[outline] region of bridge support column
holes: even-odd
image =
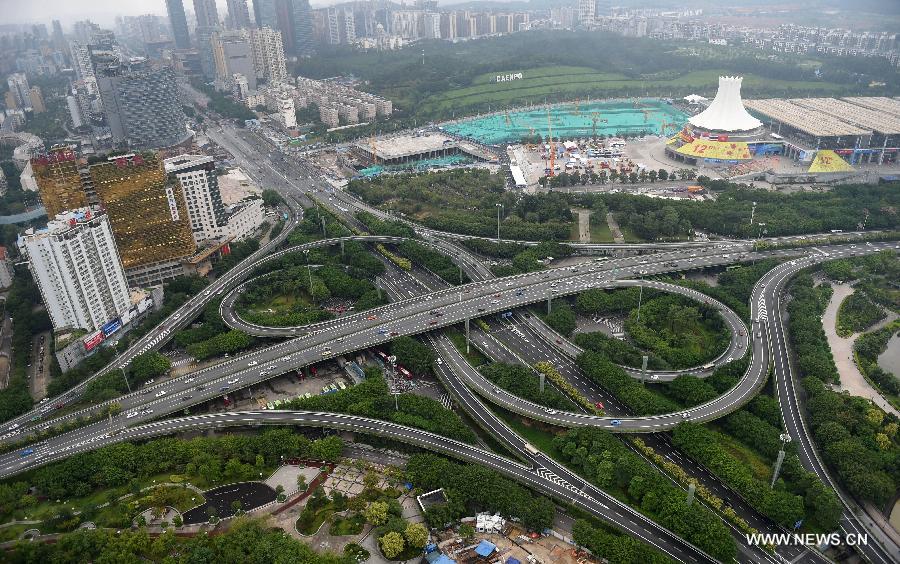
[[[783,450],[779,450],[775,464],[773,475],[770,485],[771,488],[774,488],[774,485],[780,473],[781,468],[785,455],[785,451]]]
[[[322,229],[323,231],[323,238],[328,238],[327,234],[326,227],[325,217],[323,215],[321,218]]]
[[[460,265],[458,265],[459,273],[459,282],[461,286],[463,283],[463,273],[462,266]]]
[[[641,379],[641,384],[644,385],[645,383],[647,366],[648,364],[648,356],[643,354],[642,358]]]
[[[343,238],[341,238],[340,242],[340,246],[341,256],[343,257],[345,253],[345,242]]]
[[[551,312],[552,310],[552,297],[548,297],[547,302],[547,312],[548,316]]]
[[[693,481],[689,486],[688,490],[687,499],[687,504],[688,506],[692,505],[694,498],[696,487],[696,485]]]
[[[544,393],[545,385],[545,375],[543,372],[539,372],[539,385],[540,393],[542,394]]]
[[[465,322],[465,333],[466,349],[466,353],[469,354],[470,352],[470,319],[466,317]]]

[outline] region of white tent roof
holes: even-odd
[[[747,112],[742,103],[740,92],[742,77],[719,77],[719,87],[715,98],[704,111],[690,118],[689,122],[695,126],[716,131],[746,131],[756,129],[763,124]]]
[[[696,103],[700,102],[707,101],[707,98],[704,97],[699,95],[693,94],[686,96],[682,99],[690,103]]]

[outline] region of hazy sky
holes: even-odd
[[[0,23],[45,23],[49,26],[51,19],[60,19],[64,25],[87,18],[103,26],[111,26],[116,15],[137,15],[151,13],[166,16],[165,0],[0,0]],[[224,18],[227,11],[225,0],[217,0],[220,18]],[[326,5],[336,3],[340,0],[312,0],[311,5]],[[193,0],[183,0],[186,11],[193,11]],[[247,2],[252,15],[252,0]]]

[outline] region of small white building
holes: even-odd
[[[476,524],[475,526],[476,532],[484,534],[500,534],[505,526],[506,520],[498,514],[492,515],[488,513],[476,513]]]

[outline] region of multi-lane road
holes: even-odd
[[[595,514],[611,509],[592,496],[601,494],[575,475],[562,477],[564,470],[541,465],[545,474],[538,476],[533,468],[504,466],[493,453],[474,453],[469,445],[452,445],[444,438],[382,422],[337,415],[281,412],[249,412],[145,422],[294,369],[391,340],[398,336],[427,333],[464,321],[558,296],[572,294],[619,280],[682,269],[729,264],[765,256],[731,244],[721,249],[680,248],[656,255],[623,258],[572,268],[559,269],[473,283],[393,303],[378,309],[301,329],[278,330],[270,336],[285,336],[289,340],[119,398],[124,413],[109,420],[54,437],[35,447],[35,453],[23,457],[15,452],[0,456],[0,476],[7,476],[109,443],[213,426],[266,424],[270,423],[324,426],[382,434],[395,433],[394,437],[493,467],[510,476],[581,506]],[[785,251],[777,254],[796,257],[768,274],[754,288],[751,312],[753,323],[747,335],[753,362],[739,385],[712,403],[656,418],[623,418],[614,426],[611,420],[596,422],[613,430],[652,431],[668,428],[687,418],[706,421],[734,409],[750,398],[763,383],[774,355],[778,390],[789,432],[798,440],[809,439],[797,409],[794,425],[788,424],[792,387],[778,383],[778,363],[783,365],[781,381],[791,380],[782,330],[781,339],[784,350],[779,351],[780,316],[776,322],[773,312],[778,311],[778,293],[786,280],[798,270],[817,261],[864,254],[898,245],[880,243],[831,247],[807,251]],[[244,262],[153,331],[131,349],[132,357],[120,357],[107,369],[114,369],[140,352],[158,346],[208,302],[243,280],[274,244]],[[284,180],[283,187],[296,215],[296,203],[290,200],[316,188],[310,176],[298,186],[284,171],[263,158],[258,164]],[[673,535],[671,546],[661,548],[680,561],[705,561],[709,558]],[[888,562],[896,554],[876,547],[865,554],[874,562]],[[813,471],[827,473],[809,443],[809,455],[804,461]],[[847,504],[844,529],[862,528]],[[654,535],[650,527],[632,532],[637,536]],[[477,260],[465,265],[467,269],[477,269]],[[254,150],[244,142],[245,157]],[[440,233],[422,233],[433,240]],[[513,452],[527,452],[521,443]],[[497,395],[491,390],[484,394],[489,399]],[[601,504],[589,507],[582,499]],[[572,424],[561,419],[551,421],[558,424]],[[283,239],[291,229],[286,228],[279,237]]]

